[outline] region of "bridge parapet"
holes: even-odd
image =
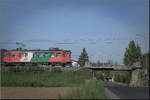
[[[123,67],[114,67],[108,66],[105,66],[101,67],[85,67],[85,68],[93,70],[109,70],[122,71],[131,71],[132,69],[133,68]]]

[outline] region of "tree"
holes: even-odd
[[[136,46],[134,40],[132,40],[131,42],[130,40],[129,47],[130,48],[126,48],[126,50],[124,54],[124,58],[123,61],[125,65],[130,65],[128,66],[134,65],[132,64],[140,60],[141,58],[141,50],[138,44]]]
[[[83,52],[82,50],[80,57],[79,55],[78,64],[79,62],[80,66],[84,66],[86,61],[87,63],[89,61],[87,52],[86,52],[85,48],[83,48]]]
[[[136,58],[139,62],[141,58],[142,57],[141,53],[141,49],[139,45],[137,43],[136,52]]]
[[[149,69],[149,52],[144,54],[143,54],[141,58],[143,58],[141,60],[141,64],[144,69]]]
[[[142,68],[141,73],[142,78],[146,86],[147,85],[149,84],[150,86],[150,78],[147,77],[150,75],[149,70],[149,52],[142,54],[141,60],[141,64]],[[146,70],[147,72],[148,73],[145,72]]]

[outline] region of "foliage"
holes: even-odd
[[[118,82],[127,83],[127,85],[130,81],[131,77],[129,72],[121,71],[122,72],[118,71],[120,72],[115,71],[114,74],[114,80]]]
[[[51,71],[51,72],[55,73],[59,73],[62,72],[61,68],[59,67],[53,67]]]
[[[104,90],[105,92],[104,87],[102,87],[99,81],[94,80],[90,81],[90,82],[80,86],[79,88],[73,91],[69,95],[64,98],[66,99],[107,99],[107,97],[104,92]]]
[[[91,78],[91,72],[90,74],[89,70],[82,70],[75,72],[75,73],[71,71],[67,71],[59,73],[53,72],[47,72],[49,71],[42,72],[36,71],[38,72],[33,71],[35,72],[2,72],[1,75],[1,85],[4,86],[25,86],[42,87],[59,87],[64,86],[62,87],[67,86],[78,86],[82,83],[84,83],[84,81]]]
[[[134,65],[132,64],[140,60],[141,56],[141,50],[138,44],[137,45],[136,47],[135,43],[133,39],[132,41],[130,41],[128,49],[127,47],[126,50],[124,54],[124,61],[123,61],[125,65],[130,65],[128,66]]]
[[[106,78],[112,78],[113,74],[114,76],[114,80],[118,82],[127,83],[127,85],[130,81],[130,79],[131,77],[129,72],[121,71],[99,71],[97,72],[96,73],[96,77],[99,81],[99,79],[104,81]]]
[[[85,62],[89,61],[87,52],[86,52],[85,48],[83,48],[83,52],[82,50],[80,57],[79,55],[78,64],[79,62],[80,66],[84,66],[85,64]]]
[[[26,66],[22,67],[8,67],[8,71],[11,72],[41,72],[46,71],[43,67],[35,66]]]
[[[110,79],[112,77],[113,73],[113,71],[100,71],[96,72],[96,77],[99,81],[99,79],[104,81],[105,79],[109,77]]]
[[[148,78],[145,79],[144,73],[145,75],[145,70],[147,70],[147,75],[150,75],[149,70],[149,52],[144,54],[143,54],[141,58],[141,65],[143,69],[141,70],[143,70],[142,75],[143,82],[144,81],[146,81],[146,85],[148,85],[149,84],[150,86],[150,79]]]
[[[105,77],[104,79],[104,73],[100,71],[96,72],[96,75],[95,75],[98,80],[99,80],[99,79],[104,81]]]
[[[149,69],[149,53],[145,53],[147,54],[143,54],[141,58],[141,64],[143,68]]]

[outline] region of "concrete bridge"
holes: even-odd
[[[140,71],[141,67],[137,66],[139,67],[135,67],[134,65],[134,67],[120,66],[111,66],[113,67],[109,66],[104,66],[102,67],[85,67],[83,68],[92,70],[93,79],[95,79],[95,71],[101,71],[105,70],[116,71],[129,71],[131,76],[130,84],[128,85],[133,86],[140,86],[139,81],[139,76],[138,78]]]

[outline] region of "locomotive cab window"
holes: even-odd
[[[42,58],[43,56],[43,54],[39,54],[39,57]]]
[[[35,58],[39,58],[39,53],[34,53],[33,56]]]
[[[21,52],[19,55],[19,57],[23,57],[24,56]]]
[[[51,53],[51,57],[55,57],[54,53]]]
[[[15,58],[17,57],[17,54],[15,54],[11,55]]]
[[[6,52],[5,57],[9,57],[9,53],[7,53]]]
[[[36,54],[33,54],[33,58],[36,58]]]
[[[37,55],[34,57],[39,58],[39,54],[35,54]]]
[[[63,53],[63,57],[67,56],[65,55],[67,54]]]
[[[61,57],[61,53],[57,53],[56,56],[57,57]]]
[[[44,59],[46,57],[44,53],[43,55]]]
[[[49,54],[47,53],[45,53],[45,57],[49,57]]]
[[[25,53],[25,57],[29,56],[27,55],[29,54]]]
[[[67,52],[66,57],[70,57],[70,53],[68,53]]]

